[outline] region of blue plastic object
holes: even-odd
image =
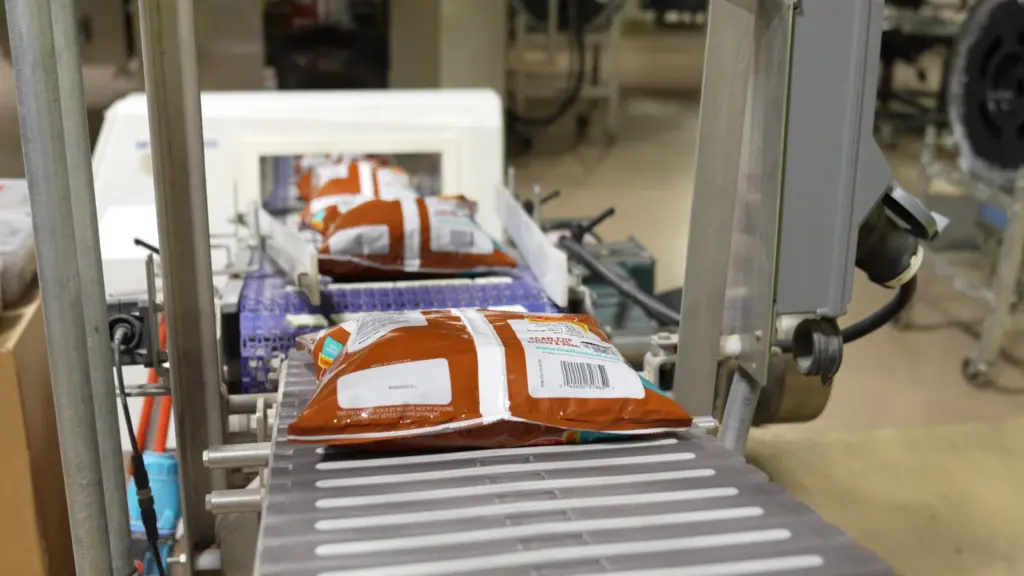
[[[153,496],[159,534],[161,538],[170,538],[174,536],[181,513],[179,495],[178,463],[173,455],[166,453],[147,452],[143,454]],[[131,531],[135,537],[145,538],[145,530],[141,520],[135,483],[131,481],[128,487],[128,501]]]
[[[981,204],[979,207],[979,215],[980,219],[996,229],[998,232],[1003,232],[1007,226],[1008,222],[1008,218],[1006,212],[997,206],[990,204]]]
[[[156,566],[151,553],[147,551],[143,564],[143,572],[144,576],[158,576],[159,572]],[[158,545],[161,557],[162,566],[166,567],[168,558],[172,549],[173,545],[168,543]]]

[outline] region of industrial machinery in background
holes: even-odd
[[[388,2],[384,0],[270,0],[266,5],[264,13],[267,65],[276,70],[278,89],[318,89],[385,88],[388,80]]]
[[[578,258],[574,261],[570,256],[571,274],[579,278],[576,306],[594,316],[614,339],[632,364],[641,366],[649,335],[658,330],[659,322],[637,306],[632,299],[624,295],[621,282],[642,293],[653,297],[655,289],[655,258],[634,235],[618,241],[604,241],[598,230],[599,226],[615,215],[615,209],[610,207],[595,216],[586,218],[543,218],[541,207],[562,194],[557,190],[542,195],[537,186],[534,195],[523,200],[524,210],[533,217],[553,244],[558,244],[562,237],[569,236],[594,260],[601,264],[601,274],[594,273]],[[637,335],[635,345],[626,342],[630,335]],[[610,274],[616,277],[619,282],[605,278]]]
[[[384,88],[387,84],[388,62],[388,2],[383,0],[219,0],[215,2],[196,2],[195,21],[201,86],[205,89],[259,89],[265,86],[264,67],[273,68],[278,89]],[[137,3],[123,0],[88,0],[78,2],[78,27],[83,63],[116,67],[127,75],[137,73],[140,45]],[[5,54],[9,54],[7,35],[1,34]]]
[[[577,139],[585,138],[591,129],[595,112],[604,109],[603,130],[609,142],[617,135],[620,91],[615,54],[620,42],[623,0],[513,0],[510,4],[508,62],[509,72],[507,122],[509,130],[527,150],[531,148],[534,137],[570,115],[574,116]],[[538,101],[553,102],[551,106],[537,106]]]
[[[706,22],[709,0],[642,0],[642,9],[652,15],[656,26],[667,28],[701,26]]]
[[[947,66],[943,65],[936,70],[930,69],[924,62],[924,58],[936,54],[944,62],[948,62],[948,55],[965,16],[968,0],[890,0],[886,3],[885,26],[882,37],[881,66],[878,93],[878,109],[876,114],[882,143],[893,146],[899,133],[921,134],[927,125],[941,121],[946,104]],[[921,88],[896,87],[896,68],[901,65],[911,67]]]
[[[951,277],[955,288],[981,302],[986,310],[977,347],[963,362],[963,377],[973,385],[990,384],[989,370],[1000,357],[1017,305],[1023,297],[1020,278],[1024,256],[1024,5],[1016,0],[980,0],[974,3],[956,38],[947,67],[945,117],[928,125],[925,135],[917,195],[927,201],[934,186],[949,185],[971,200],[976,211],[968,214],[992,249],[987,281],[968,269],[955,264],[953,254],[929,258],[939,273]],[[907,316],[902,324],[912,326],[912,320]]]

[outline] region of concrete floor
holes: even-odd
[[[960,362],[975,340],[959,326],[977,316],[977,308],[951,294],[945,281],[925,275],[914,323],[924,327],[902,332],[887,328],[849,348],[830,403],[823,416],[810,424],[771,427],[754,431],[749,452],[751,459],[802,499],[894,565],[902,573],[914,575],[967,574],[1024,574],[1024,501],[1015,494],[1024,475],[1024,372],[1009,365],[996,373],[997,386],[982,390],[970,388],[960,378]],[[549,216],[590,214],[612,205],[619,213],[600,230],[608,240],[635,234],[658,258],[657,284],[661,290],[681,283],[692,180],[698,104],[695,98],[636,96],[625,99],[618,142],[613,147],[583,146],[568,152],[539,152],[516,162],[523,193],[533,180],[563,190],[562,198],[546,207]],[[0,177],[20,176],[22,168],[10,69],[0,65]],[[103,71],[89,71],[86,76],[90,105],[98,109],[134,85]],[[861,317],[880,305],[890,294],[858,278],[850,317]],[[915,167],[896,151],[898,177],[907,185]],[[102,115],[93,113],[91,119],[94,134]]]

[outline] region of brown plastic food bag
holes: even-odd
[[[324,373],[341,353],[345,345],[356,327],[356,321],[354,320],[336,325],[318,332],[297,337],[297,348],[309,351],[315,362],[316,377],[319,381]]]
[[[419,197],[407,172],[399,167],[387,165],[373,159],[360,159],[318,166],[312,169],[309,184],[310,195],[307,206],[303,213],[303,221],[308,223],[310,217],[325,208],[345,201],[354,196],[389,200],[414,199]]]
[[[466,272],[482,272],[516,267],[516,261],[503,251],[472,219],[473,204],[459,198],[433,197],[399,201],[362,200],[346,210],[330,206],[312,219],[311,226],[323,235],[319,263],[321,273],[336,277],[377,278],[402,274],[448,274]]]
[[[303,340],[317,358],[320,386],[307,407],[288,428],[288,439],[295,442],[337,444],[374,443],[375,448],[505,447],[583,442],[613,435],[655,433],[688,428],[692,420],[686,411],[643,379],[624,360],[592,317],[584,315],[554,315],[476,310],[441,310],[421,312],[368,313],[346,327],[331,328]],[[335,350],[335,356],[321,361],[324,349]]]
[[[346,156],[342,155],[317,154],[298,157],[294,160],[295,172],[298,177],[296,184],[299,198],[307,202],[312,198],[314,190],[313,187],[314,173],[318,171],[321,167],[331,166],[342,163],[347,161]]]

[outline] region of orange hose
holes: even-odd
[[[167,439],[171,414],[172,403],[169,397],[160,397],[160,407],[159,416],[154,447],[154,451],[161,453],[166,451]],[[165,319],[161,319],[161,322],[159,331],[160,349],[165,350],[167,346],[167,332]],[[154,375],[156,371],[151,371]]]
[[[143,405],[138,424],[136,427],[136,440],[140,451],[144,451],[146,444],[154,402],[154,398],[146,396],[143,400]],[[147,384],[155,384],[150,379]],[[151,369],[151,374],[156,374]]]
[[[148,396],[143,399],[143,404],[138,424],[136,427],[136,439],[140,452],[145,451],[147,438],[154,405],[154,397]],[[159,377],[155,369],[148,369],[147,384],[152,385],[159,383]],[[162,350],[166,345],[166,332],[163,319],[161,319],[160,332],[160,345]],[[129,474],[133,473],[131,467],[129,467]]]

